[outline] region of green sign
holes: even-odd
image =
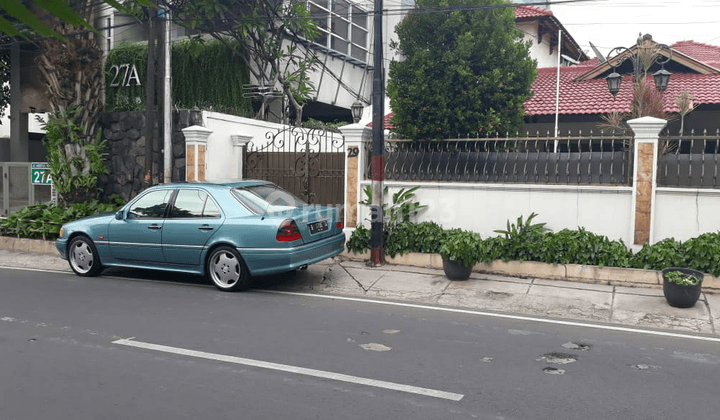
[[[31,165],[31,183],[34,185],[52,185],[52,179],[49,173],[45,173],[49,168],[47,162],[32,162]]]

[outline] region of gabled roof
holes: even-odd
[[[599,64],[596,58],[575,67],[560,67],[560,81],[559,114],[601,114],[613,112],[627,112],[631,110],[633,93],[633,83],[630,75],[623,78],[620,91],[614,99],[608,90],[606,81],[603,77],[587,78],[591,74],[601,75],[607,63]],[[702,60],[720,60],[720,47],[701,44],[690,41],[684,41],[672,45],[673,53],[673,60],[677,59],[693,65],[685,67],[693,70],[697,68],[702,69],[707,73],[674,73],[671,77],[667,89],[663,94],[666,112],[679,112],[673,99],[684,90],[692,95],[694,105],[720,103],[720,71]],[[556,82],[557,68],[541,68],[533,85],[534,96],[525,102],[526,115],[551,115],[555,113]]]
[[[676,43],[668,49],[660,49],[656,52],[662,56],[670,59],[670,61],[678,64],[700,74],[713,74],[720,73],[720,70],[707,63],[692,57],[675,48]],[[612,69],[612,64],[618,65],[620,59],[624,60],[640,48],[636,45],[626,50],[607,61],[596,66],[587,72],[577,77],[577,81],[592,79],[596,78],[601,75],[608,72]],[[712,56],[708,48],[704,48],[702,44],[695,43],[691,48],[686,48],[686,51],[693,52],[706,58]],[[651,45],[659,45],[650,40]],[[706,44],[704,47],[712,47]],[[716,56],[714,60],[720,60]]]
[[[587,60],[589,58],[574,39],[550,10],[533,6],[517,6],[515,9],[515,22],[520,22],[539,21],[539,29],[541,34],[548,34],[550,43],[557,46],[558,31],[562,29],[562,49],[567,50],[572,58],[581,61]]]

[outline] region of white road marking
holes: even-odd
[[[383,381],[342,374],[269,362],[225,355],[210,353],[137,341],[130,339],[122,339],[111,342],[115,344],[192,357],[267,369],[315,377],[356,384],[404,392],[455,401],[460,401],[465,395],[459,394]]]
[[[349,301],[410,308],[444,312],[456,313],[525,321],[596,329],[643,334],[711,342],[720,342],[720,337],[712,337],[662,331],[647,330],[643,329],[609,325],[586,323],[585,322],[538,318],[529,316],[517,315],[451,308],[398,302],[330,295],[269,290],[254,290],[258,292],[286,295]]]

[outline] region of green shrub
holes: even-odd
[[[393,257],[398,254],[403,254],[412,252],[421,253],[438,253],[441,245],[446,236],[446,231],[440,226],[434,222],[429,222],[415,223],[405,222],[397,225],[395,229],[388,234],[386,244],[386,253]]]
[[[352,234],[350,238],[346,243],[346,246],[349,252],[354,252],[361,253],[370,249],[371,231],[363,226],[364,225],[359,225]]]
[[[116,194],[110,197],[110,203],[101,203],[95,200],[89,202],[72,204],[66,209],[60,206],[52,204],[42,204],[23,207],[0,222],[0,234],[32,239],[56,239],[62,224],[96,214],[115,211],[126,203]]]
[[[647,244],[643,245],[642,249],[635,254],[632,258],[631,265],[632,267],[641,269],[660,270],[670,267],[686,267],[686,259],[685,257],[686,249],[685,245],[673,238],[668,238],[651,245]]]
[[[619,267],[630,267],[633,254],[622,241],[609,240],[607,237],[589,232],[583,228],[572,230],[565,229],[559,232],[545,234],[536,250],[537,261],[555,264],[576,264]]]
[[[674,283],[679,285],[690,286],[694,286],[700,284],[703,279],[699,278],[692,274],[685,274],[679,271],[670,271],[665,273],[665,277],[669,282]]]
[[[473,232],[456,229],[447,232],[445,239],[440,249],[440,254],[443,259],[453,261],[468,267],[472,267],[479,262],[482,254],[481,247],[483,243],[479,234]]]
[[[720,276],[720,231],[713,233],[706,233],[694,238],[690,239],[683,243],[683,252],[685,256],[685,265],[680,266],[693,269],[716,276]]]
[[[509,220],[507,222],[507,230],[495,230],[495,232],[503,234],[505,238],[504,245],[504,249],[501,257],[504,261],[515,260],[521,261],[534,260],[538,260],[538,255],[542,253],[541,246],[544,234],[548,231],[544,223],[540,223],[532,224],[532,220],[538,215],[536,213],[532,213],[523,223],[523,216],[518,217],[516,224],[511,224]]]

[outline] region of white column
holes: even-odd
[[[635,135],[634,144],[633,191],[631,222],[631,231],[632,244],[638,247],[646,243],[653,243],[656,185],[657,187],[658,141],[660,132],[667,124],[666,120],[647,116],[627,121]]]
[[[204,127],[195,125],[182,129],[185,138],[186,150],[186,181],[191,182],[205,181],[205,171],[206,167],[205,158],[207,147],[207,143],[209,136],[214,132]]]
[[[364,175],[367,164],[367,145],[371,140],[372,130],[368,127],[358,124],[352,124],[338,128],[344,136],[346,153],[345,166],[346,177],[345,198],[345,228],[353,228],[357,225],[359,217],[358,210],[361,192],[360,182],[364,179]]]
[[[231,135],[231,139],[233,146],[235,152],[237,157],[236,161],[238,162],[236,175],[238,179],[243,179],[244,159],[246,149],[248,143],[254,138],[250,136],[240,135]]]

